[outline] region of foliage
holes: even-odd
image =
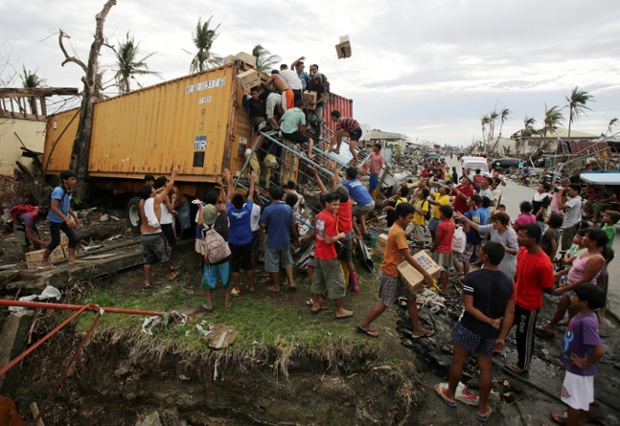
[[[567,139],[570,138],[570,134],[572,123],[576,120],[582,115],[585,115],[586,111],[592,110],[586,106],[588,101],[592,100],[593,96],[584,90],[580,90],[576,85],[572,91],[570,97],[565,97],[568,103],[567,105],[569,109],[569,115],[568,132]]]
[[[25,66],[23,66],[22,74],[20,77],[24,88],[35,88],[39,87],[44,84],[44,80],[40,78],[37,74],[37,70],[33,71],[26,70]]]
[[[273,67],[275,65],[281,61],[281,57],[277,55],[272,55],[269,51],[259,44],[252,49],[252,54],[256,59],[256,69],[264,73],[268,73]]]
[[[135,75],[152,75],[161,76],[156,72],[148,70],[148,66],[146,62],[154,53],[151,53],[141,59],[137,60],[140,42],[136,43],[133,37],[127,32],[125,41],[119,41],[119,46],[117,50],[115,48],[116,62],[116,69],[115,80],[121,94],[127,93],[131,91],[130,85],[131,79],[135,79]],[[101,87],[102,74],[97,74],[97,86]]]
[[[212,48],[213,44],[219,35],[217,31],[221,24],[219,24],[214,28],[210,27],[212,16],[205,22],[203,24],[200,17],[199,19],[195,31],[192,36],[194,45],[197,51],[190,65],[190,72],[201,72],[207,70],[213,65],[220,65],[223,59],[212,52]]]

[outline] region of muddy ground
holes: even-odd
[[[235,344],[222,351],[185,349],[180,346],[157,346],[157,334],[151,338],[139,332],[139,321],[133,326],[117,330],[97,328],[45,415],[45,425],[134,425],[156,412],[160,422],[148,424],[177,425],[331,424],[340,425],[390,424],[432,425],[454,424],[475,425],[475,409],[459,403],[457,409],[449,409],[432,391],[433,384],[446,381],[451,357],[450,331],[462,308],[456,291],[444,309],[434,315],[423,307],[420,314],[424,324],[438,332],[433,338],[412,340],[406,310],[395,306],[374,324],[381,334],[378,339],[347,341],[346,336],[335,340],[325,351],[292,351],[286,358],[286,374],[276,367],[284,355],[275,347],[258,348],[252,353],[237,350]],[[505,356],[495,358],[494,413],[488,425],[535,425],[549,422],[549,412],[564,410],[558,398],[563,374],[556,359],[560,349],[561,334],[550,340],[537,339],[533,369],[525,380],[507,373],[501,366],[513,362],[516,356],[513,332]],[[68,328],[24,360],[20,386],[15,397],[20,413],[32,421],[28,406],[33,401],[43,404],[68,358],[83,336],[85,331]],[[606,425],[620,424],[617,398],[620,393],[620,372],[612,365],[620,360],[620,342],[617,319],[608,317],[604,325],[606,357],[599,363],[599,375],[595,381],[596,396]],[[98,286],[110,286],[125,298],[140,294],[143,280],[141,267],[133,268],[82,284],[84,293]],[[195,294],[196,298],[177,310],[217,322],[217,315],[201,312],[198,308],[203,301],[198,287],[199,275],[192,256],[190,261],[181,261],[183,280],[173,284]],[[356,311],[356,317],[348,322],[352,335],[356,324],[372,305],[377,288],[376,274],[365,272],[362,276],[364,294],[347,296],[347,306]],[[300,318],[306,318],[309,283],[305,275],[299,275],[299,291],[278,293],[276,302],[300,313]],[[124,241],[132,241],[124,224],[102,224],[92,219],[89,228],[102,230],[93,246],[120,232]],[[39,314],[34,341],[59,321],[59,314],[43,310]],[[14,263],[20,255],[10,236],[4,236],[2,264]],[[546,297],[539,321],[547,320],[554,308],[555,298]],[[276,297],[265,290],[268,281],[258,283],[258,291],[247,297],[267,299]],[[191,257],[192,245],[188,244],[178,250],[178,260]],[[475,377],[475,365],[469,363],[463,382]],[[320,319],[328,330],[334,319],[326,315]],[[155,282],[161,284],[164,275],[156,271]],[[5,290],[3,297],[14,296],[15,290]],[[472,379],[470,389],[475,393],[475,384]],[[121,249],[126,253],[131,249],[126,245]]]

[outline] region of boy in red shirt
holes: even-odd
[[[338,194],[330,193],[325,196],[325,209],[315,217],[316,244],[315,249],[315,266],[311,290],[313,294],[313,303],[311,309],[311,314],[317,314],[328,309],[320,305],[321,294],[327,292],[329,299],[335,300],[336,308],[336,319],[348,318],[354,315],[353,311],[345,310],[342,306],[342,300],[345,295],[345,286],[344,275],[334,245],[340,240],[345,239],[345,233],[338,231],[336,215],[340,206],[340,198]]]
[[[452,243],[455,229],[455,225],[452,221],[453,211],[452,207],[448,205],[444,205],[439,208],[439,213],[441,221],[437,228],[436,235],[431,251],[433,259],[441,268],[440,276],[441,282],[441,289],[440,294],[444,295],[448,295],[448,286],[449,270],[452,264]]]

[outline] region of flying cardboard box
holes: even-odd
[[[336,48],[338,59],[345,58],[347,58],[351,56],[351,47],[350,40],[348,35],[344,35],[346,36],[340,36],[340,43],[335,46]]]
[[[413,293],[420,291],[423,286],[424,279],[423,275],[406,261],[403,261],[398,267],[399,274],[402,280],[406,282],[410,291]],[[433,278],[437,278],[440,273],[440,268],[433,260],[429,254],[422,250],[415,254],[413,257]]]
[[[33,269],[42,266],[42,260],[45,249],[27,252],[26,255],[26,262],[28,269]],[[65,259],[64,249],[59,245],[50,255],[50,263],[56,263]]]
[[[244,72],[237,75],[239,81],[245,92],[249,92],[252,87],[260,85],[261,81],[260,74],[255,70],[249,70]]]
[[[310,110],[314,110],[316,109],[316,105],[312,105],[311,102],[316,102],[317,98],[317,92],[311,91],[304,91],[303,93],[303,97],[304,109]]]

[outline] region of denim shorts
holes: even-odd
[[[293,260],[291,254],[290,249],[272,249],[266,248],[265,253],[264,262],[265,260],[265,270],[268,272],[278,272],[282,268],[287,268],[293,266]]]

